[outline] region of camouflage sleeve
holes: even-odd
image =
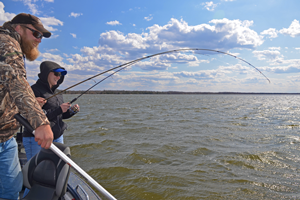
[[[0,48],[0,55],[10,55],[5,57],[5,59],[0,61],[1,68],[0,73],[1,85],[6,93],[2,101],[1,111],[4,105],[5,110],[10,109],[12,113],[9,116],[10,120],[14,120],[13,115],[19,112],[26,118],[34,129],[42,125],[50,124],[47,118],[40,107],[30,86],[26,79],[26,72],[24,67],[24,63],[23,59],[19,45],[14,43],[14,41],[9,41],[5,47]],[[1,51],[1,50],[5,49],[5,52]]]
[[[9,92],[13,103],[14,101],[20,113],[27,119],[34,129],[42,125],[49,124],[50,124],[47,118],[42,110],[39,105],[32,90],[25,77],[18,74],[15,76],[11,76],[13,77],[11,81],[10,80]]]

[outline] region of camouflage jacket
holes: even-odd
[[[7,141],[11,136],[15,134],[19,128],[19,123],[15,120],[14,115],[19,113],[28,120],[32,127],[35,129],[40,126],[46,124],[50,124],[47,118],[40,107],[30,86],[26,79],[26,71],[24,65],[24,59],[20,45],[21,41],[21,37],[7,21],[0,29],[0,104],[1,102],[0,111],[0,143]]]

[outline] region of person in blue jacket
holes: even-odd
[[[63,81],[67,71],[62,67],[56,63],[51,61],[45,61],[40,64],[40,72],[38,75],[39,78],[35,84],[31,86],[32,89],[50,123],[51,128],[54,135],[54,142],[58,142],[63,143],[63,133],[67,128],[67,124],[63,122],[63,119],[67,119],[73,116],[78,112],[80,108],[77,104],[73,106],[69,103],[64,103],[63,97],[62,93],[56,96],[47,100],[43,106],[40,99],[46,99],[54,95],[56,90]],[[41,148],[34,139],[34,135],[29,131],[25,127],[23,134],[23,144],[25,149],[26,155],[28,160],[40,151]]]

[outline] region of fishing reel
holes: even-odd
[[[74,115],[79,112],[78,106],[77,108],[75,105],[69,108],[69,112],[73,115]]]

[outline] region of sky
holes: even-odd
[[[282,93],[300,93],[300,0],[215,0],[211,1],[191,0],[184,1],[170,0],[153,0],[149,1],[133,0],[88,0],[84,1],[78,0],[1,0],[0,5],[0,24],[10,20],[16,15],[23,12],[31,14],[40,18],[44,25],[53,35],[49,38],[43,38],[39,46],[40,54],[39,58],[32,62],[26,61],[27,79],[31,86],[38,78],[39,66],[42,61],[48,60],[56,62],[68,71],[64,82],[58,89],[63,89],[99,73],[140,58],[167,51],[190,48],[218,50],[229,54],[216,53],[212,51],[180,51],[153,57],[135,63],[116,73],[96,86],[93,90],[136,90],[159,91],[214,92],[259,92]],[[111,74],[107,73],[71,89],[72,90],[84,90]],[[269,82],[262,74],[269,78]]]

